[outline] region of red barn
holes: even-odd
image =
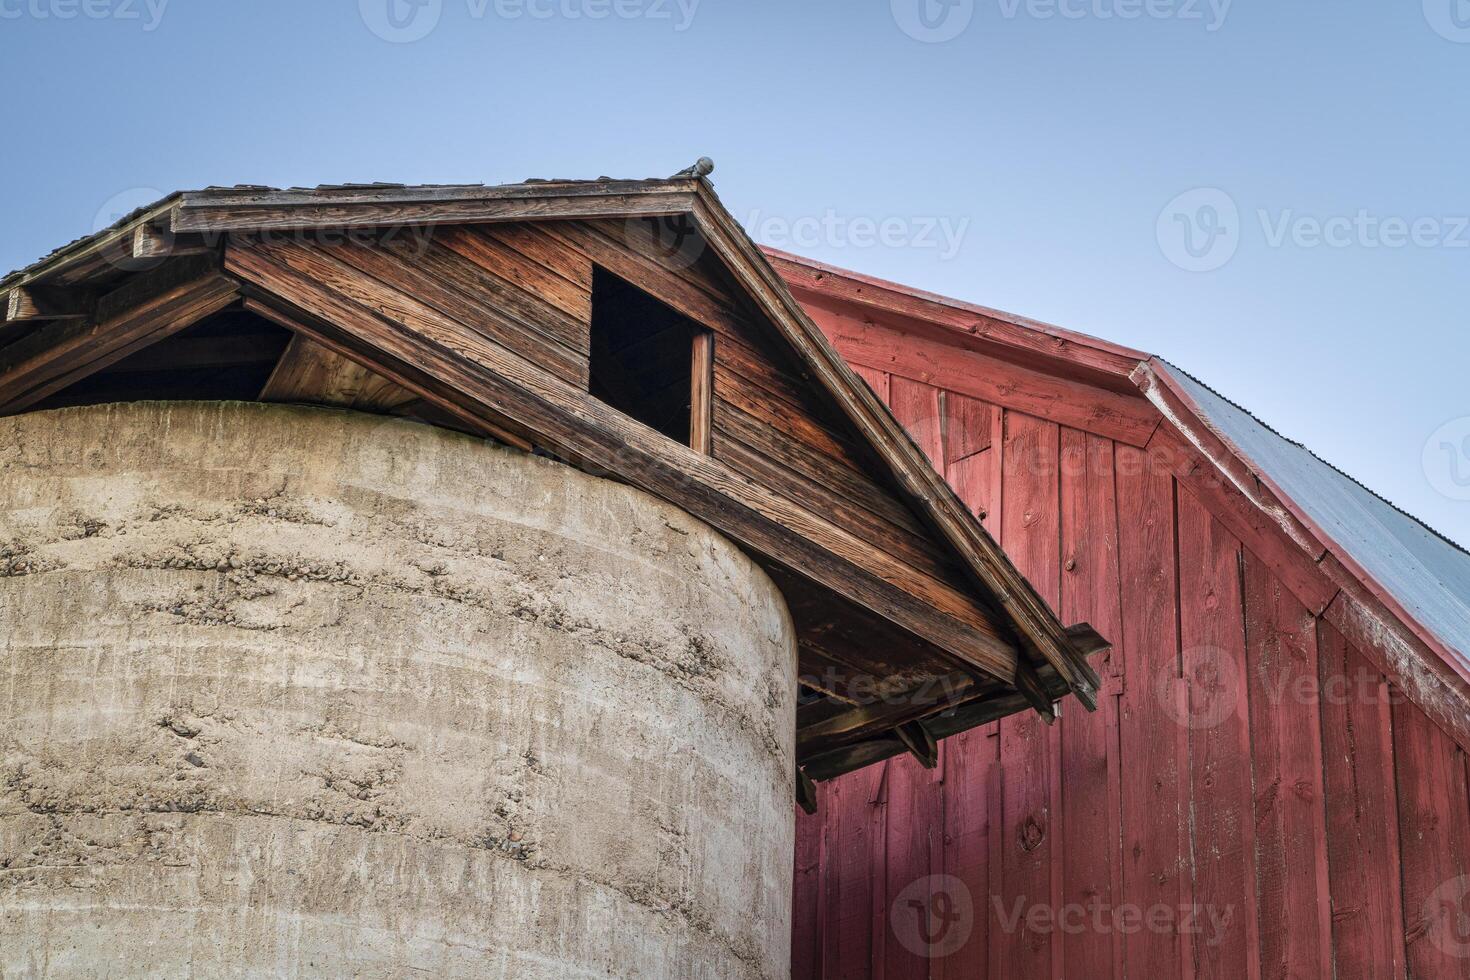
[[[816,978],[1393,977],[1470,977],[1470,807],[1465,754],[1470,732],[1470,556],[1166,362],[1102,341],[774,252],[770,256],[800,302],[892,410],[1064,621],[1089,621],[1115,645],[1098,666],[1105,685],[1095,714],[1071,705],[1053,728],[1029,712],[945,740],[933,770],[902,754],[820,786],[819,812],[799,815],[793,977]]]

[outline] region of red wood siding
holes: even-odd
[[[1066,622],[1089,621],[1116,644],[1098,668],[1106,683],[1097,713],[1068,704],[1054,729],[1021,715],[944,742],[936,771],[900,757],[821,787],[821,811],[799,816],[794,978],[1037,978],[1315,978],[1470,977],[1470,785],[1464,753],[1319,616],[1323,599],[1237,537],[1238,521],[1194,475],[1117,437],[1117,412],[1092,425],[1073,408],[1039,415],[974,397],[981,385],[939,389],[922,370],[891,371],[899,353],[874,350],[871,328],[847,354]],[[984,388],[1004,394],[1008,380],[991,364]]]

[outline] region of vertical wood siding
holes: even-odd
[[[1465,755],[1225,526],[1194,491],[1138,448],[866,366],[861,372],[1065,621],[1090,621],[1116,644],[1099,667],[1105,687],[1095,714],[1068,704],[1054,729],[1027,715],[1010,718],[944,742],[939,767],[929,772],[905,756],[823,785],[819,814],[799,817],[793,978],[989,978],[1317,978],[1470,977],[1470,792]]]

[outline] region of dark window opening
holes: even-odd
[[[678,442],[708,451],[709,332],[692,320],[634,286],[600,268],[594,268],[590,361],[590,392],[601,401]]]

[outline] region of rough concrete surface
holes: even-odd
[[[146,403],[40,413],[0,420],[0,977],[348,976],[773,978],[787,975],[790,910],[795,652],[789,617],[773,584],[735,547],[692,518],[636,490],[443,430],[348,412],[251,404]]]

